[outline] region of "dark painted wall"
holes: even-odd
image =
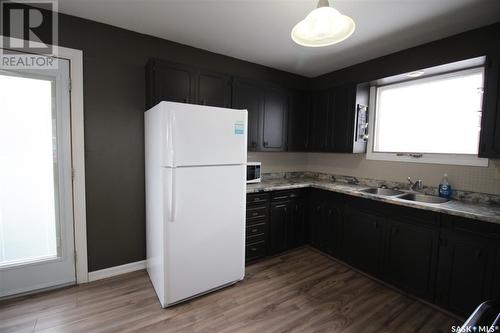
[[[145,74],[144,65],[151,56],[175,62],[193,65],[234,75],[268,81],[290,88],[322,88],[353,81],[368,81],[382,77],[490,52],[499,52],[500,24],[490,26],[372,60],[310,80],[303,77],[149,36],[66,15],[59,15],[59,45],[84,50],[84,89],[87,225],[89,270],[92,271],[145,259],[145,221],[143,128],[145,97]]]
[[[460,60],[485,55],[493,55],[498,56],[500,53],[500,22],[495,24],[462,33],[443,39],[418,46],[394,53],[335,71],[326,74],[315,78],[311,82],[311,89],[322,89],[350,82],[366,82],[390,76]]]
[[[84,60],[84,92],[87,226],[89,271],[92,271],[145,259],[145,201],[143,131],[145,96],[145,65],[150,56],[181,63],[190,64],[214,70],[273,82],[290,87],[303,87],[308,79],[295,75],[145,35],[66,15],[59,15],[59,45],[83,50]]]

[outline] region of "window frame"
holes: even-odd
[[[489,161],[487,158],[482,158],[478,157],[479,151],[479,142],[478,145],[478,153],[475,155],[471,154],[435,153],[409,152],[402,153],[398,152],[378,152],[374,150],[376,125],[376,116],[379,105],[379,89],[388,86],[404,86],[411,85],[414,81],[423,82],[431,81],[437,77],[444,78],[455,77],[467,72],[476,72],[481,69],[483,73],[484,88],[486,83],[486,69],[484,63],[478,66],[456,69],[450,72],[433,73],[423,77],[402,79],[395,82],[385,82],[381,79],[381,83],[377,82],[372,83],[370,90],[370,100],[369,105],[373,105],[372,110],[369,114],[369,133],[367,145],[367,160],[372,160],[415,163],[438,164],[470,166],[488,167]],[[484,110],[484,98],[483,100],[483,112]]]

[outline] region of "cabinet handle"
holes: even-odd
[[[268,146],[268,142],[266,141],[264,141],[263,144],[264,147],[267,147]]]

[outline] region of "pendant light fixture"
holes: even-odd
[[[336,44],[348,38],[355,31],[355,23],[350,17],[343,15],[337,10],[329,6],[329,0],[319,0],[317,8],[312,11],[301,21],[294,26],[291,33],[291,37],[294,42],[300,45],[308,47],[321,47]]]

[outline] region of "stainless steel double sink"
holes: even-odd
[[[418,193],[407,193],[397,190],[385,188],[369,188],[360,191],[360,192],[378,195],[383,196],[393,197],[404,200],[418,202],[434,204],[441,204],[449,201],[449,199],[435,196],[422,194]]]

